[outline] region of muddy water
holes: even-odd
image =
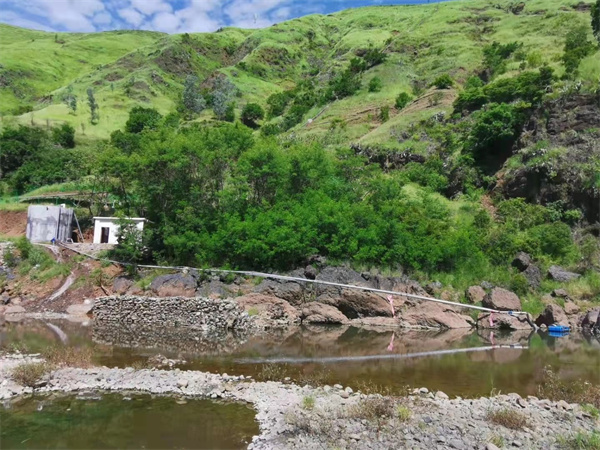
[[[217,403],[206,400],[177,400],[170,398],[141,395],[126,397],[115,394],[82,397],[70,396],[21,398],[0,407],[0,442],[2,448],[11,449],[63,448],[68,449],[156,448],[201,449],[225,449],[246,448],[253,435],[258,434],[258,427],[254,419],[255,412],[245,405]]]
[[[333,327],[302,327],[260,338],[241,339],[231,335],[221,336],[214,342],[208,342],[191,333],[187,335],[180,330],[163,330],[163,339],[154,329],[147,339],[141,330],[112,330],[108,333],[64,321],[53,321],[68,337],[68,344],[62,344],[56,331],[39,321],[7,324],[0,336],[0,348],[23,347],[29,351],[38,351],[49,345],[89,346],[93,349],[95,361],[102,365],[124,367],[132,364],[141,365],[151,356],[159,353],[171,358],[186,359],[180,368],[239,375],[251,375],[259,379],[282,379],[289,377],[299,382],[337,383],[355,388],[376,387],[381,391],[397,391],[407,386],[442,390],[452,396],[481,396],[496,391],[535,395],[545,366],[551,366],[565,380],[583,379],[600,385],[600,340],[577,333],[557,338],[544,333],[481,334],[467,330],[450,330],[445,332],[388,330],[377,328]]]

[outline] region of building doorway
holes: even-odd
[[[109,243],[109,238],[110,228],[108,227],[102,227],[101,230],[101,239],[100,243]]]

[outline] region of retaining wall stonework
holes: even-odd
[[[138,328],[144,328],[159,327],[163,328],[184,327],[205,332],[212,332],[228,330],[245,331],[251,326],[252,320],[244,310],[232,299],[215,300],[198,297],[165,297],[123,296],[107,296],[96,299],[92,312],[96,327],[113,326],[134,326]]]

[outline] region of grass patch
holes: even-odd
[[[583,404],[582,406],[581,404],[581,409],[585,412],[590,415],[595,419],[600,419],[600,409],[597,408],[592,405],[588,404]]]
[[[394,402],[390,397],[374,396],[373,397],[369,397],[362,400],[351,408],[349,412],[349,417],[356,419],[365,419],[372,422],[381,420],[385,418],[393,417],[394,413]]]
[[[600,450],[600,432],[595,432],[587,433],[579,432],[572,437],[560,439],[558,442],[561,448],[576,450]]]
[[[60,367],[67,367],[88,368],[93,366],[93,353],[90,347],[53,346],[52,346],[45,349],[41,352],[42,356],[51,364]]]
[[[506,408],[495,410],[496,411],[488,411],[486,416],[487,420],[495,424],[503,426],[508,429],[519,430],[529,426],[529,422],[527,416],[517,410]]]
[[[491,437],[489,442],[499,448],[501,448],[505,447],[506,444],[504,438],[500,435],[499,435],[496,434]]]
[[[544,368],[544,377],[542,382],[538,387],[538,396],[541,398],[547,398],[554,401],[558,401],[563,400],[569,403],[573,403],[588,404],[596,409],[600,409],[600,387],[589,382],[580,380],[563,380],[553,371],[551,367]]]
[[[311,410],[314,409],[315,403],[315,398],[312,396],[305,396],[302,401],[302,408],[307,410]]]
[[[279,381],[283,379],[286,375],[286,371],[284,366],[279,364],[264,364],[261,369],[258,375],[258,378],[263,381]]]
[[[46,362],[28,362],[19,365],[13,369],[11,376],[14,381],[23,386],[34,388],[51,369],[51,365]]]
[[[400,422],[405,422],[409,421],[412,416],[412,411],[405,405],[399,404],[396,408],[396,413],[397,417]]]
[[[258,315],[259,312],[257,308],[255,307],[250,307],[247,312],[250,317],[252,317]]]

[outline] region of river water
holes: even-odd
[[[289,377],[296,382],[336,384],[385,392],[397,392],[407,386],[442,390],[451,396],[474,397],[497,392],[535,395],[545,367],[550,366],[564,380],[582,379],[600,385],[600,340],[576,332],[564,337],[555,337],[543,332],[523,332],[508,334],[494,334],[469,330],[427,331],[388,330],[374,327],[360,328],[347,326],[301,327],[247,339],[228,334],[209,341],[181,330],[153,330],[148,334],[136,329],[105,330],[66,321],[45,322],[29,320],[16,323],[8,323],[0,331],[0,349],[20,348],[28,352],[37,352],[50,345],[66,345],[92,348],[95,363],[112,367],[141,366],[153,355],[161,354],[169,358],[186,360],[178,368],[236,375],[250,375],[258,379],[282,379]]]
[[[258,426],[254,419],[255,412],[245,405],[229,403],[219,403],[206,400],[184,400],[165,397],[152,397],[148,395],[122,396],[118,394],[88,394],[77,396],[45,396],[22,398],[5,404],[0,410],[0,447],[4,449],[115,449],[126,448],[163,449],[167,448],[186,449],[231,449],[246,448],[253,435],[258,434]]]

